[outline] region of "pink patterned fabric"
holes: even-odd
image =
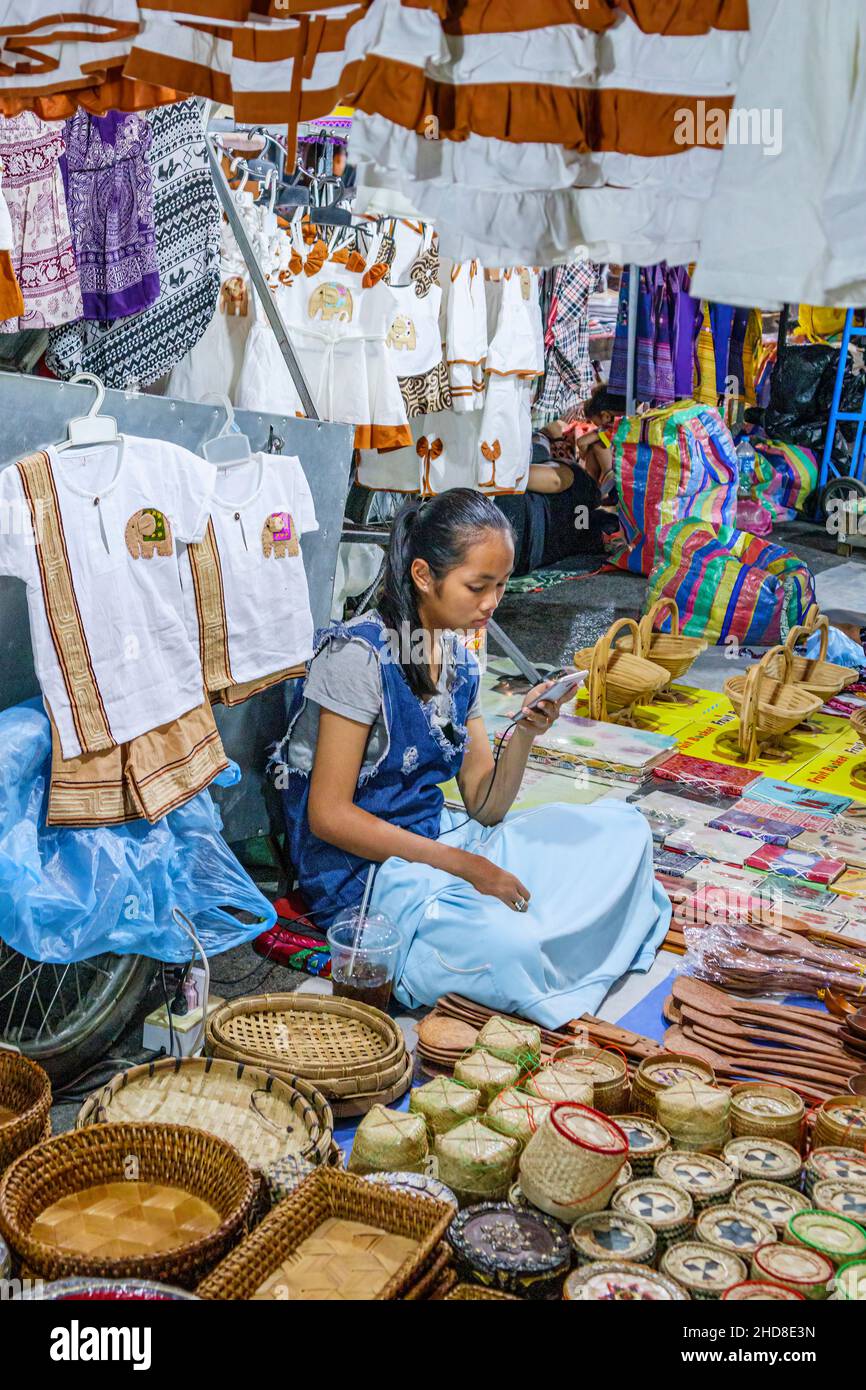
[[[24,315],[0,322],[0,332],[49,328],[81,317],[82,299],[61,175],[58,161],[64,149],[63,123],[46,123],[30,111],[11,118],[0,117],[0,161],[3,190],[12,225],[11,261],[24,298]]]

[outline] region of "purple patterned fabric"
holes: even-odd
[[[692,398],[694,392],[696,363],[696,341],[702,319],[700,301],[691,297],[689,269],[684,266],[673,267],[669,280],[672,308],[671,319],[674,368],[674,386],[676,399]]]
[[[91,116],[81,108],[66,123],[66,156],[64,173],[75,254],[82,289],[83,319],[103,321],[126,317],[150,306],[159,298],[160,284],[154,221],[152,175],[147,155],[153,134],[144,116],[111,111],[102,116]]]

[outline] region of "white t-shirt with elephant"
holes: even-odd
[[[179,551],[205,534],[216,477],[216,468],[185,449],[169,442],[126,435],[121,450],[106,444],[69,452],[47,451],[61,533],[60,559],[43,545],[40,557],[18,467],[10,465],[0,471],[0,574],[25,580],[36,674],[60,736],[63,757],[75,757],[82,751],[71,712],[76,682],[62,628],[52,631],[44,591],[65,551],[72,586],[57,610],[84,634],[90,667],[113,741],[118,745],[170,722],[203,703],[204,696],[199,651],[185,618]]]
[[[298,457],[256,453],[249,462],[219,470],[212,506],[211,523],[218,556],[228,660],[235,684],[258,680],[305,661],[312,655],[313,623],[300,537],[319,528],[312,495]],[[186,606],[193,640],[198,640],[198,620],[194,601]]]

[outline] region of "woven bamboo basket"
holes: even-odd
[[[371,1269],[369,1258],[366,1262],[366,1293],[356,1278],[352,1280],[350,1297],[383,1300],[399,1299],[423,1277],[440,1254],[439,1247],[454,1214],[450,1204],[420,1199],[344,1172],[320,1168],[277,1208],[197,1287],[201,1298],[224,1300],[253,1299],[264,1284],[285,1269],[298,1268],[300,1248],[329,1221],[346,1221],[366,1225],[381,1233],[405,1238],[415,1244],[395,1271]],[[328,1256],[323,1252],[315,1255],[317,1296],[330,1300],[340,1300],[340,1282],[346,1290],[346,1256]]]
[[[433,1140],[436,1135],[447,1131],[478,1112],[480,1093],[476,1090],[458,1083],[449,1077],[440,1076],[425,1084],[412,1090],[409,1101],[410,1112],[422,1115],[426,1123],[429,1139]]]
[[[553,1064],[539,1069],[525,1084],[525,1089],[530,1095],[552,1104],[564,1101],[568,1101],[592,1107],[594,1088],[591,1079],[573,1068]]]
[[[689,1079],[661,1089],[655,1097],[656,1113],[659,1121],[670,1133],[674,1149],[702,1152],[706,1154],[719,1153],[730,1138],[730,1095],[728,1090],[696,1080]]]
[[[447,1244],[440,1244],[428,1269],[414,1282],[407,1289],[401,1296],[402,1301],[422,1301],[430,1299],[434,1291],[442,1282],[446,1278],[452,1267],[451,1252]]]
[[[20,1154],[51,1135],[50,1114],[52,1098],[50,1081],[47,1074],[37,1063],[18,1053],[0,1050],[0,1175]]]
[[[804,1165],[804,1189],[807,1195],[811,1195],[817,1182],[826,1179],[849,1179],[857,1181],[866,1181],[866,1153],[846,1146],[827,1146],[822,1148],[813,1147]]]
[[[742,1136],[730,1141],[725,1147],[722,1155],[725,1161],[743,1181],[751,1180],[778,1183],[798,1187],[801,1179],[802,1159],[798,1150],[783,1141],[773,1138]]]
[[[616,1191],[611,1202],[612,1210],[636,1216],[652,1227],[656,1234],[659,1254],[676,1242],[689,1236],[693,1225],[694,1209],[690,1194],[676,1183],[653,1177],[637,1180]]]
[[[609,1258],[614,1249],[618,1259],[632,1261],[639,1264],[651,1265],[655,1262],[657,1241],[655,1231],[644,1220],[629,1214],[609,1210],[588,1214],[577,1219],[570,1228],[570,1238],[575,1264],[579,1266]]]
[[[522,1191],[531,1204],[562,1221],[573,1222],[579,1215],[604,1209],[615,1189],[619,1172],[628,1158],[628,1139],[612,1119],[586,1106],[563,1101],[553,1106],[549,1115],[529,1141],[520,1158],[519,1171]]]
[[[479,1109],[484,1110],[501,1090],[517,1085],[520,1075],[520,1069],[512,1063],[504,1061],[480,1048],[476,1048],[460,1058],[454,1068],[454,1079],[479,1093]]]
[[[519,1301],[516,1296],[475,1284],[461,1283],[455,1283],[444,1295],[444,1301],[485,1301],[494,1300]]]
[[[862,1225],[866,1225],[866,1182],[847,1179],[822,1179],[815,1183],[811,1203],[812,1207],[846,1216]]]
[[[263,1069],[213,1058],[191,1058],[160,1060],[124,1071],[86,1100],[77,1118],[76,1129],[103,1122],[151,1122],[181,1124],[207,1131],[233,1144],[252,1168],[264,1171],[289,1154],[308,1159],[315,1165],[327,1161],[333,1135],[334,1117],[327,1099],[307,1081],[296,1077],[290,1081],[275,1077]]]
[[[668,672],[669,680],[678,680],[687,672],[697,658],[709,645],[705,639],[685,636],[680,633],[678,606],[673,598],[663,597],[643,617],[639,625],[640,641],[640,654],[655,664],[661,666]],[[658,619],[670,614],[671,629],[669,633],[656,632],[654,628]]]
[[[700,1212],[710,1206],[725,1203],[730,1199],[736,1180],[733,1170],[721,1159],[704,1153],[682,1150],[660,1154],[655,1163],[654,1176],[676,1184],[688,1192],[692,1199],[695,1212]]]
[[[769,1083],[743,1082],[731,1086],[731,1130],[734,1137],[750,1135],[778,1139],[796,1148],[800,1148],[806,1108],[801,1097],[787,1087]]]
[[[696,1300],[718,1300],[729,1288],[745,1280],[747,1276],[747,1265],[732,1251],[713,1248],[700,1241],[685,1241],[669,1246],[661,1258],[659,1265],[660,1272],[677,1281]]]
[[[483,1202],[504,1200],[511,1184],[521,1148],[519,1141],[489,1128],[478,1118],[471,1117],[446,1133],[435,1136],[435,1150],[439,1177],[456,1195],[461,1207]]]
[[[493,1015],[484,1025],[478,1035],[477,1046],[500,1059],[517,1065],[522,1072],[538,1065],[541,1057],[541,1039],[540,1030],[537,1026],[504,1016]]]
[[[812,1142],[814,1149],[829,1146],[844,1146],[866,1151],[866,1103],[849,1095],[841,1095],[825,1101],[817,1112]]]
[[[225,1253],[246,1227],[256,1187],[251,1169],[229,1143],[203,1131],[175,1125],[105,1123],[52,1138],[18,1158],[0,1181],[0,1227],[11,1248],[32,1275],[51,1280],[80,1274],[110,1278],[143,1277],[191,1288]],[[203,1234],[190,1226],[189,1207],[204,1204],[215,1224]],[[156,1189],[155,1200],[136,1205],[147,1184]],[[48,1210],[52,1210],[51,1243],[46,1239]],[[114,1247],[116,1254],[98,1253]]]
[[[384,1171],[401,1171],[424,1172],[428,1156],[428,1142],[426,1125],[423,1115],[392,1110],[382,1105],[374,1105],[363,1118],[356,1132],[347,1170],[361,1175]]]
[[[859,1224],[839,1214],[811,1209],[797,1213],[791,1217],[785,1229],[783,1239],[786,1244],[800,1245],[823,1255],[837,1267],[853,1260],[863,1260],[866,1256],[866,1229]]]
[[[589,1044],[568,1044],[557,1049],[552,1060],[553,1066],[571,1068],[591,1082],[593,1089],[592,1108],[613,1116],[628,1107],[630,1092],[630,1084],[627,1066],[623,1057],[612,1049],[599,1047]]]
[[[785,646],[792,656],[792,678],[795,683],[825,701],[837,695],[843,688],[857,681],[857,672],[852,669],[826,660],[829,640],[829,621],[826,615],[821,615],[813,627],[795,626],[789,631]],[[796,654],[796,648],[801,641],[806,641],[816,629],[821,633],[819,657],[812,659]]]
[[[773,1223],[763,1216],[732,1205],[711,1206],[698,1215],[695,1222],[695,1237],[711,1246],[726,1249],[747,1258],[759,1247],[777,1242],[777,1230]]]
[[[734,1285],[722,1295],[722,1301],[803,1301],[803,1295],[776,1283],[762,1282],[751,1279]]]
[[[632,1083],[631,1107],[634,1112],[646,1114],[653,1118],[657,1115],[657,1097],[660,1091],[683,1081],[696,1081],[711,1085],[716,1081],[712,1065],[699,1058],[684,1053],[663,1052],[641,1060]]]
[[[629,1145],[629,1162],[635,1179],[647,1177],[653,1174],[655,1164],[659,1157],[671,1150],[672,1144],[670,1135],[657,1121],[650,1119],[646,1114],[615,1114],[616,1122],[626,1135]]]
[[[670,674],[665,668],[641,656],[641,640],[638,625],[633,619],[625,618],[616,621],[593,647],[578,650],[573,659],[577,669],[588,669],[589,718],[608,722],[627,721],[636,705],[648,703],[670,681]],[[631,650],[616,645],[620,633],[629,632]]]
[[[563,1300],[571,1301],[684,1301],[689,1299],[689,1294],[678,1282],[661,1273],[631,1261],[609,1260],[595,1262],[573,1270],[563,1284]]]
[[[748,762],[756,761],[762,744],[772,744],[819,710],[824,700],[794,682],[791,651],[778,645],[771,649],[746,672],[728,678],[724,684],[724,690],[739,717],[738,746],[741,756]],[[777,677],[772,674],[781,658],[782,670]]]
[[[508,1088],[495,1096],[482,1119],[483,1125],[499,1133],[515,1139],[524,1147],[550,1112],[551,1104],[541,1098],[515,1088]]]
[[[792,1215],[799,1211],[809,1209],[810,1200],[795,1189],[780,1183],[749,1181],[738,1184],[731,1197],[732,1205],[762,1217],[772,1223],[780,1236]]]
[[[208,1051],[213,1055],[267,1068],[281,1075],[287,1071],[314,1082],[331,1099],[388,1089],[402,1077],[406,1061],[405,1041],[398,1025],[384,1012],[353,1001],[317,995],[279,994],[241,997],[223,1005],[210,1016],[207,1027]]]

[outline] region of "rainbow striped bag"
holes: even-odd
[[[790,444],[776,441],[750,440],[757,456],[751,496],[771,513],[775,522],[792,520],[797,512],[803,509],[808,499],[818,486],[818,465],[813,451]]]
[[[647,575],[656,561],[656,530],[686,519],[699,520],[716,525],[735,525],[739,468],[733,437],[716,409],[691,401],[680,401],[665,408],[622,419],[613,442],[613,456],[619,499],[619,514],[626,545],[611,558],[620,568]]]
[[[791,626],[799,624],[815,601],[814,578],[806,565],[793,552],[726,525],[715,529],[702,522],[684,521],[668,526],[659,536],[659,558],[649,578],[647,609],[664,596],[674,599],[679,609],[682,633],[719,644],[733,637],[741,644],[768,645],[784,640]]]

